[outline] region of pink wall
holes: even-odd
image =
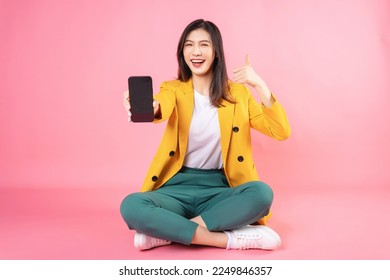
[[[307,0],[254,1],[152,1],[73,1],[0,1],[0,174],[0,187],[102,187],[129,186],[135,190],[139,187],[158,144],[165,125],[128,124],[126,114],[122,107],[122,92],[126,89],[128,75],[152,75],[156,91],[161,81],[174,78],[176,74],[175,50],[178,38],[186,24],[199,17],[214,21],[220,28],[223,35],[229,70],[243,64],[246,53],[250,53],[253,65],[274,91],[285,107],[291,121],[293,134],[289,140],[280,143],[255,133],[254,140],[257,164],[263,179],[279,189],[305,187],[315,188],[386,188],[390,186],[390,176],[387,171],[390,165],[390,111],[386,108],[390,102],[390,2],[386,0],[311,1]]]

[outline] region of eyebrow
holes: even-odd
[[[211,41],[207,40],[202,40],[198,41],[201,43],[204,42],[211,43]],[[192,40],[187,40],[189,39],[185,40],[185,42],[195,42]]]

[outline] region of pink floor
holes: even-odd
[[[188,247],[178,244],[141,252],[135,250],[132,245],[133,232],[128,231],[118,211],[121,199],[127,194],[127,188],[123,188],[109,189],[84,188],[80,189],[72,188],[50,189],[30,188],[0,189],[0,259],[167,259],[390,259],[390,227],[389,223],[390,197],[388,190],[362,192],[349,189],[341,191],[290,191],[276,192],[276,198],[273,208],[274,215],[269,225],[280,233],[283,243],[281,249],[271,252],[258,250],[238,251],[228,251],[221,249],[192,246]]]

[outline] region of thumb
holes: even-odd
[[[247,53],[245,61],[245,65],[250,66],[251,64],[250,59],[250,55],[248,54]]]

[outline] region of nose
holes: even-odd
[[[194,56],[201,56],[202,55],[201,50],[199,46],[195,45],[193,53]]]

